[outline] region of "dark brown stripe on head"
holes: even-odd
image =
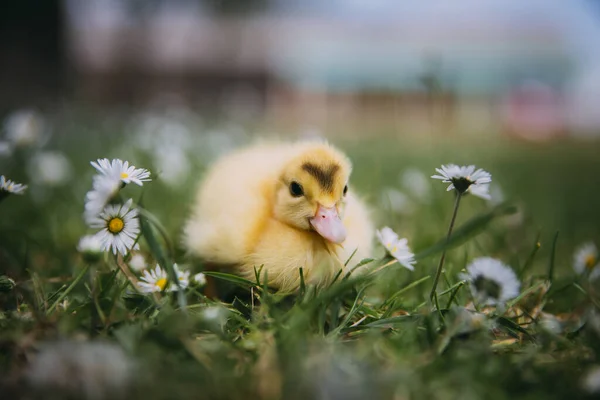
[[[302,165],[302,169],[314,177],[322,188],[324,190],[329,192],[333,192],[334,177],[337,172],[340,168],[340,166],[336,164],[331,164],[328,168],[324,170],[320,166],[310,163],[305,163]]]

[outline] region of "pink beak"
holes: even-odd
[[[335,206],[330,208],[320,205],[314,217],[309,220],[313,228],[324,238],[333,243],[340,244],[346,239],[347,233],[346,229],[339,216]]]

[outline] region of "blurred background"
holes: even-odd
[[[493,202],[470,201],[472,207],[484,209],[505,200],[518,204],[521,210],[514,222],[525,230],[509,236],[526,255],[539,232],[546,243],[560,229],[563,267],[568,269],[575,244],[600,237],[600,209],[596,206],[600,188],[600,44],[600,2],[592,0],[552,1],[480,0],[400,2],[393,0],[53,0],[4,3],[0,17],[0,116],[4,121],[0,142],[0,172],[30,186],[28,201],[10,200],[18,211],[1,223],[12,227],[17,220],[35,237],[46,237],[51,230],[39,222],[60,214],[63,231],[55,239],[70,251],[85,228],[80,216],[93,171],[88,161],[103,157],[120,157],[152,170],[157,181],[147,202],[177,238],[201,170],[218,155],[267,135],[291,138],[327,137],[348,152],[354,162],[353,183],[376,210],[379,225],[393,225],[403,235],[413,239],[418,250],[442,238],[451,205],[442,186],[428,182],[434,168],[446,163],[478,164],[494,175]],[[440,206],[421,195],[425,189],[439,198]],[[459,220],[473,216],[473,212],[460,213]],[[29,146],[28,154],[14,150]],[[39,207],[33,213],[29,200]],[[547,257],[550,246],[541,248]]]
[[[238,121],[266,121],[281,128],[304,129],[349,126],[366,134],[391,125],[402,134],[503,134],[538,140],[567,135],[596,135],[600,130],[600,113],[596,112],[600,96],[600,4],[595,0],[555,1],[485,1],[463,0],[445,4],[427,0],[417,4],[387,0],[170,0],[65,0],[23,1],[2,5],[1,22],[0,110],[32,105],[54,110],[66,103],[92,107],[143,107],[160,104],[183,105],[197,112]]]

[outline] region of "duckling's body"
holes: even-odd
[[[261,144],[235,152],[220,159],[209,170],[198,191],[191,218],[186,227],[185,244],[190,251],[210,263],[236,266],[239,275],[254,280],[255,269],[262,267],[262,277],[268,276],[269,285],[287,291],[297,288],[300,282],[299,268],[303,268],[304,277],[309,282],[327,282],[342,268],[354,251],[353,263],[370,256],[373,228],[366,208],[347,187],[351,167],[346,157],[331,146],[321,143],[300,143],[296,144]]]

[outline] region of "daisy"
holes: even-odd
[[[156,265],[155,269],[150,271],[146,270],[143,271],[143,275],[138,283],[139,288],[141,292],[146,293],[162,292],[166,288],[168,283],[168,279],[167,272],[158,265]]]
[[[490,199],[489,190],[489,184],[491,181],[491,174],[490,174],[482,169],[476,169],[475,165],[463,166],[458,166],[454,164],[448,164],[436,169],[439,175],[433,175],[432,178],[441,180],[445,183],[450,183],[447,189],[449,191],[455,188],[460,194],[471,193],[479,197]]]
[[[131,258],[128,263],[129,267],[135,271],[141,271],[146,269],[147,265],[144,256],[140,253],[135,253]]]
[[[202,273],[198,273],[194,275],[193,280],[198,286],[204,286],[206,283],[206,276]]]
[[[45,123],[43,117],[35,111],[31,110],[18,110],[9,115],[4,122],[4,126],[6,133],[6,138],[17,147],[27,147],[35,144],[41,140],[45,129]]]
[[[33,181],[49,186],[57,186],[62,185],[68,182],[72,175],[72,168],[70,163],[66,157],[60,152],[48,151],[43,151],[35,155],[30,161],[28,171],[30,176]]]
[[[495,259],[487,257],[481,257],[474,260],[468,265],[466,274],[461,274],[461,278],[469,282],[474,296],[478,301],[484,304],[493,305],[505,302],[519,295],[520,284],[514,272],[510,267]]]
[[[413,254],[408,247],[406,238],[400,239],[398,235],[389,227],[384,227],[384,228],[376,232],[377,237],[386,249],[390,255],[394,257],[398,262],[406,268],[412,271],[416,262]]]
[[[19,184],[9,179],[5,178],[5,175],[0,175],[0,197],[4,197],[8,194],[16,194],[20,195],[24,194],[25,190],[27,189],[27,185]]]
[[[80,239],[76,249],[82,254],[84,260],[89,263],[93,263],[97,262],[101,258],[102,246],[102,242],[97,234],[95,235],[88,235],[84,236]]]
[[[121,183],[120,179],[106,175],[95,175],[93,181],[92,190],[88,191],[85,198],[85,206],[84,217],[88,223],[96,219],[98,215],[102,212],[111,199],[115,197],[119,190]]]
[[[77,250],[82,253],[100,253],[102,250],[102,242],[97,235],[86,235],[81,238],[77,246]]]
[[[400,175],[400,180],[404,188],[406,189],[418,199],[423,201],[427,201],[430,197],[431,187],[429,182],[426,176],[423,172],[418,169],[414,168],[408,168]]]
[[[600,277],[600,261],[597,248],[595,244],[591,242],[589,242],[580,246],[576,251],[574,255],[574,263],[573,265],[576,272],[581,275],[589,274],[590,279],[594,279]]]
[[[172,283],[169,288],[169,291],[176,291],[180,289],[178,288],[184,289],[188,287],[189,285],[189,278],[190,272],[186,270],[187,271],[184,271],[180,270],[177,264],[173,265],[176,275],[176,276],[179,282],[179,285]]]
[[[140,186],[143,186],[143,182],[147,181],[151,181],[150,174],[148,170],[141,168],[137,168],[133,165],[129,165],[129,162],[118,159],[114,159],[110,161],[106,158],[102,159],[99,159],[95,162],[91,162],[91,165],[103,175],[114,176],[118,176],[122,182],[126,184],[130,183],[134,183]]]
[[[102,250],[107,251],[111,250],[115,254],[119,253],[124,256],[130,250],[134,248],[135,242],[140,232],[137,209],[132,208],[132,199],[129,199],[124,205],[110,205],[106,206],[99,216],[90,222],[90,226],[94,228],[102,228],[98,234],[99,238],[102,242]]]
[[[407,214],[411,212],[413,208],[411,200],[403,193],[393,188],[387,188],[382,191],[381,198],[381,204],[387,207],[388,205],[392,212],[398,213],[402,213]]]

